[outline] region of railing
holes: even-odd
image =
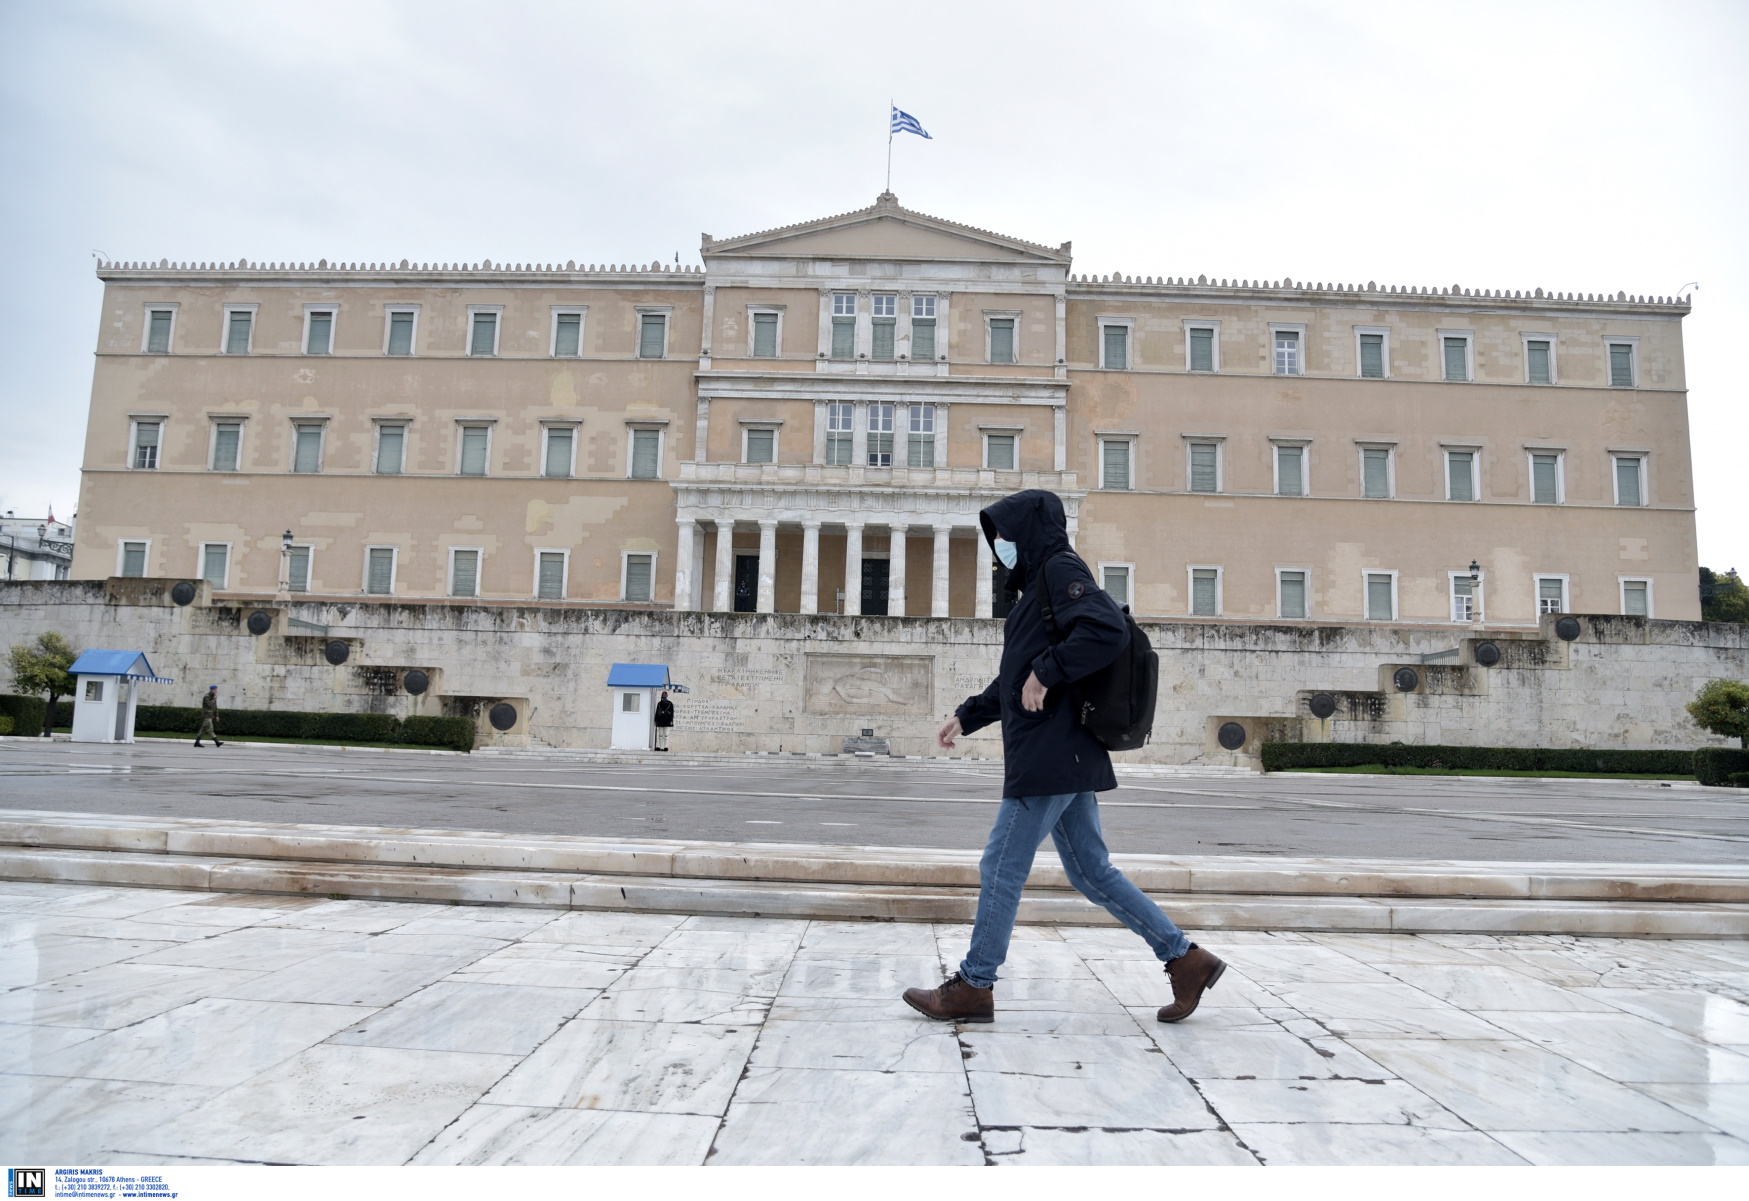
[[[1078,486],[1077,473],[1049,471],[1006,471],[953,467],[933,468],[838,466],[811,464],[681,463],[678,484],[721,484],[789,487],[886,487],[904,489],[985,490],[1006,493],[1026,488],[1041,488],[1056,491],[1076,491]]]

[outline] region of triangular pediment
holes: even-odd
[[[819,257],[897,261],[916,260],[1068,264],[1071,258],[1069,242],[1056,249],[904,209],[890,193],[885,193],[867,209],[728,239],[703,236],[701,253],[707,257]]]

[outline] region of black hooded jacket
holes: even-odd
[[[1129,631],[1120,607],[1097,585],[1084,562],[1070,548],[1062,501],[1049,490],[1027,490],[1005,498],[982,511],[980,519],[985,538],[993,544],[998,532],[1017,545],[1017,561],[1008,583],[1022,595],[1006,619],[1000,675],[983,693],[969,698],[955,711],[966,734],[999,720],[1002,725],[1005,759],[1004,797],[1021,797],[1108,790],[1117,787],[1107,750],[1075,719],[1068,685],[1110,664],[1126,647]],[[1035,673],[1047,690],[1044,709],[1035,713],[1022,708],[1021,692],[1028,675]],[[1053,647],[1038,598],[1040,567],[1048,562],[1046,570],[1058,641]]]

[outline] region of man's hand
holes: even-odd
[[[938,747],[951,750],[955,748],[955,740],[962,732],[960,719],[956,715],[948,720],[939,730],[937,736]]]
[[[1029,712],[1040,712],[1044,707],[1047,689],[1040,682],[1035,673],[1030,673],[1022,689],[1021,698],[1023,708]]]

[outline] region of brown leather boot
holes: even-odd
[[[1193,944],[1192,948],[1184,955],[1167,963],[1165,970],[1171,982],[1175,1002],[1158,1010],[1157,1020],[1162,1023],[1175,1023],[1191,1015],[1197,1007],[1204,992],[1213,988],[1226,969],[1226,964],[1211,953]]]
[[[915,1009],[929,1018],[945,1021],[961,1021],[975,1023],[989,1023],[994,1020],[993,988],[980,988],[970,985],[955,971],[940,987],[932,989],[912,988],[904,992],[903,999]]]

